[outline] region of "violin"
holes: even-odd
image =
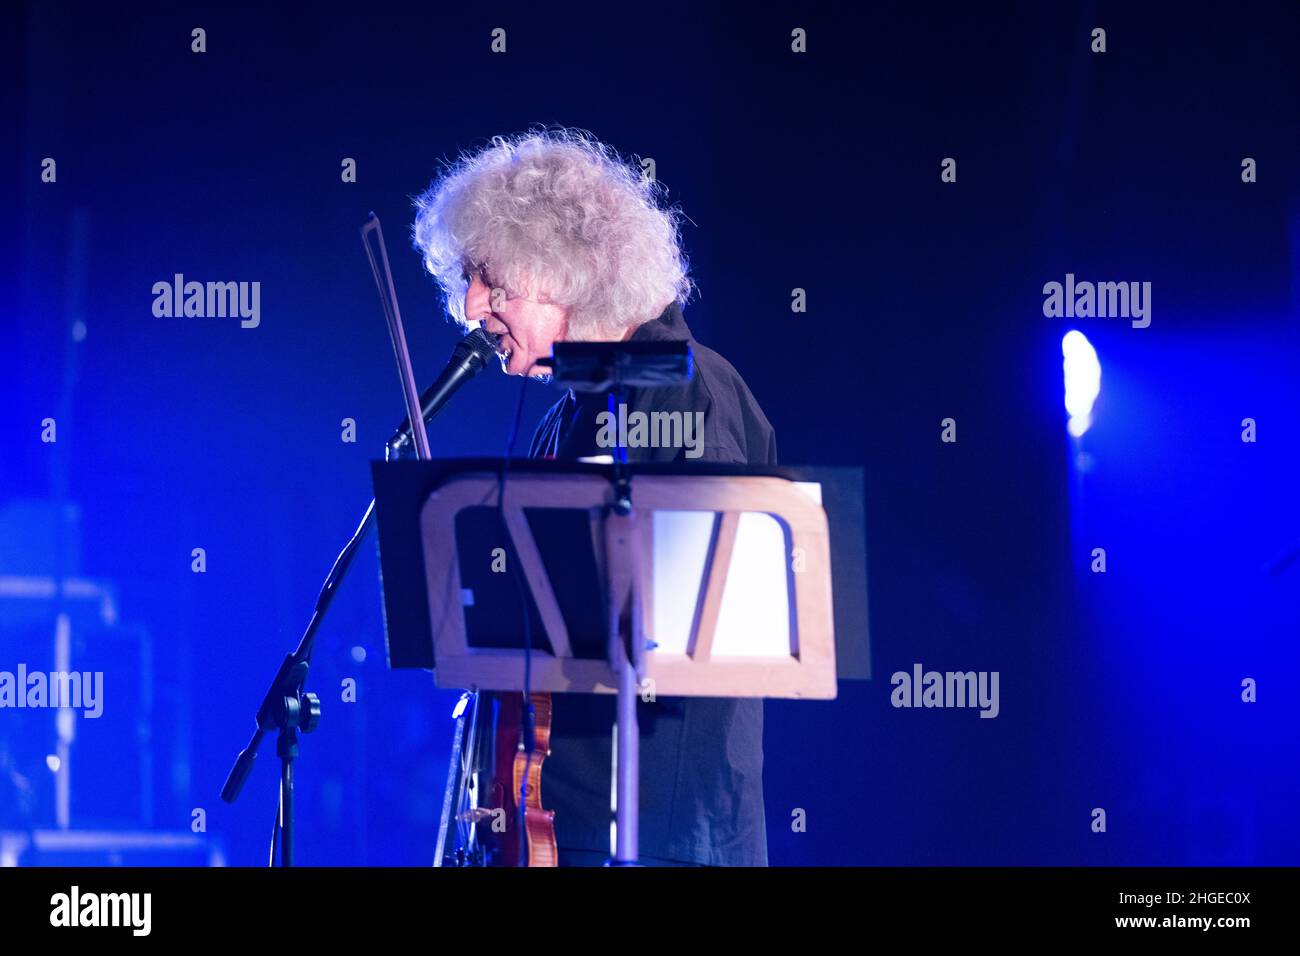
[[[549,693],[529,694],[530,707],[525,707],[523,693],[480,692],[469,694],[467,711],[458,724],[453,750],[453,771],[459,770],[454,798],[447,810],[454,819],[443,821],[443,834],[455,826],[456,843],[440,863],[453,866],[558,866],[558,848],[554,826],[555,811],[544,809],[541,797],[541,768],[550,751],[553,701]]]
[[[503,808],[507,824],[501,833],[489,828],[489,857],[497,861],[496,865],[557,866],[558,850],[554,825],[555,812],[543,808],[541,798],[541,778],[543,762],[549,754],[552,719],[552,699],[549,693],[531,693],[534,746],[528,751],[526,725],[530,717],[524,709],[522,693],[493,695],[497,706],[494,721],[494,765],[487,793],[491,806]],[[524,820],[525,854],[521,857],[519,818]]]

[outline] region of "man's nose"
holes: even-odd
[[[469,318],[479,318],[486,319],[491,313],[491,301],[486,289],[476,284],[466,292],[465,303],[466,311]]]

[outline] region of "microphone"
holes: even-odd
[[[421,414],[426,423],[432,418],[460,387],[477,374],[496,353],[496,347],[492,337],[480,327],[467,334],[456,345],[446,367],[437,379],[420,397]],[[386,444],[390,457],[402,450],[412,442],[411,423],[408,415]]]

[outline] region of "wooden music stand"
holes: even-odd
[[[815,486],[775,476],[635,473],[628,477],[633,510],[618,514],[613,473],[589,466],[582,470],[511,471],[504,493],[504,542],[494,533],[471,540],[459,520],[475,509],[497,510],[500,475],[489,470],[454,473],[430,491],[419,513],[428,613],[437,686],[523,692],[525,663],[523,647],[477,645],[467,625],[467,610],[475,605],[474,589],[465,587],[466,561],[490,562],[511,553],[522,571],[529,603],[541,622],[546,648],[532,641],[530,692],[617,693],[614,865],[636,865],[639,745],[635,700],[641,695],[831,699],[837,695],[829,527]],[[604,653],[582,656],[574,629],[582,608],[562,606],[556,580],[582,564],[545,559],[532,519],[558,509],[577,519],[578,535],[567,540],[588,546],[600,582],[583,593],[603,603]]]

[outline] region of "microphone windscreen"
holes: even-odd
[[[457,346],[457,351],[467,348],[485,363],[496,354],[496,342],[495,337],[489,334],[480,326],[468,333]]]

